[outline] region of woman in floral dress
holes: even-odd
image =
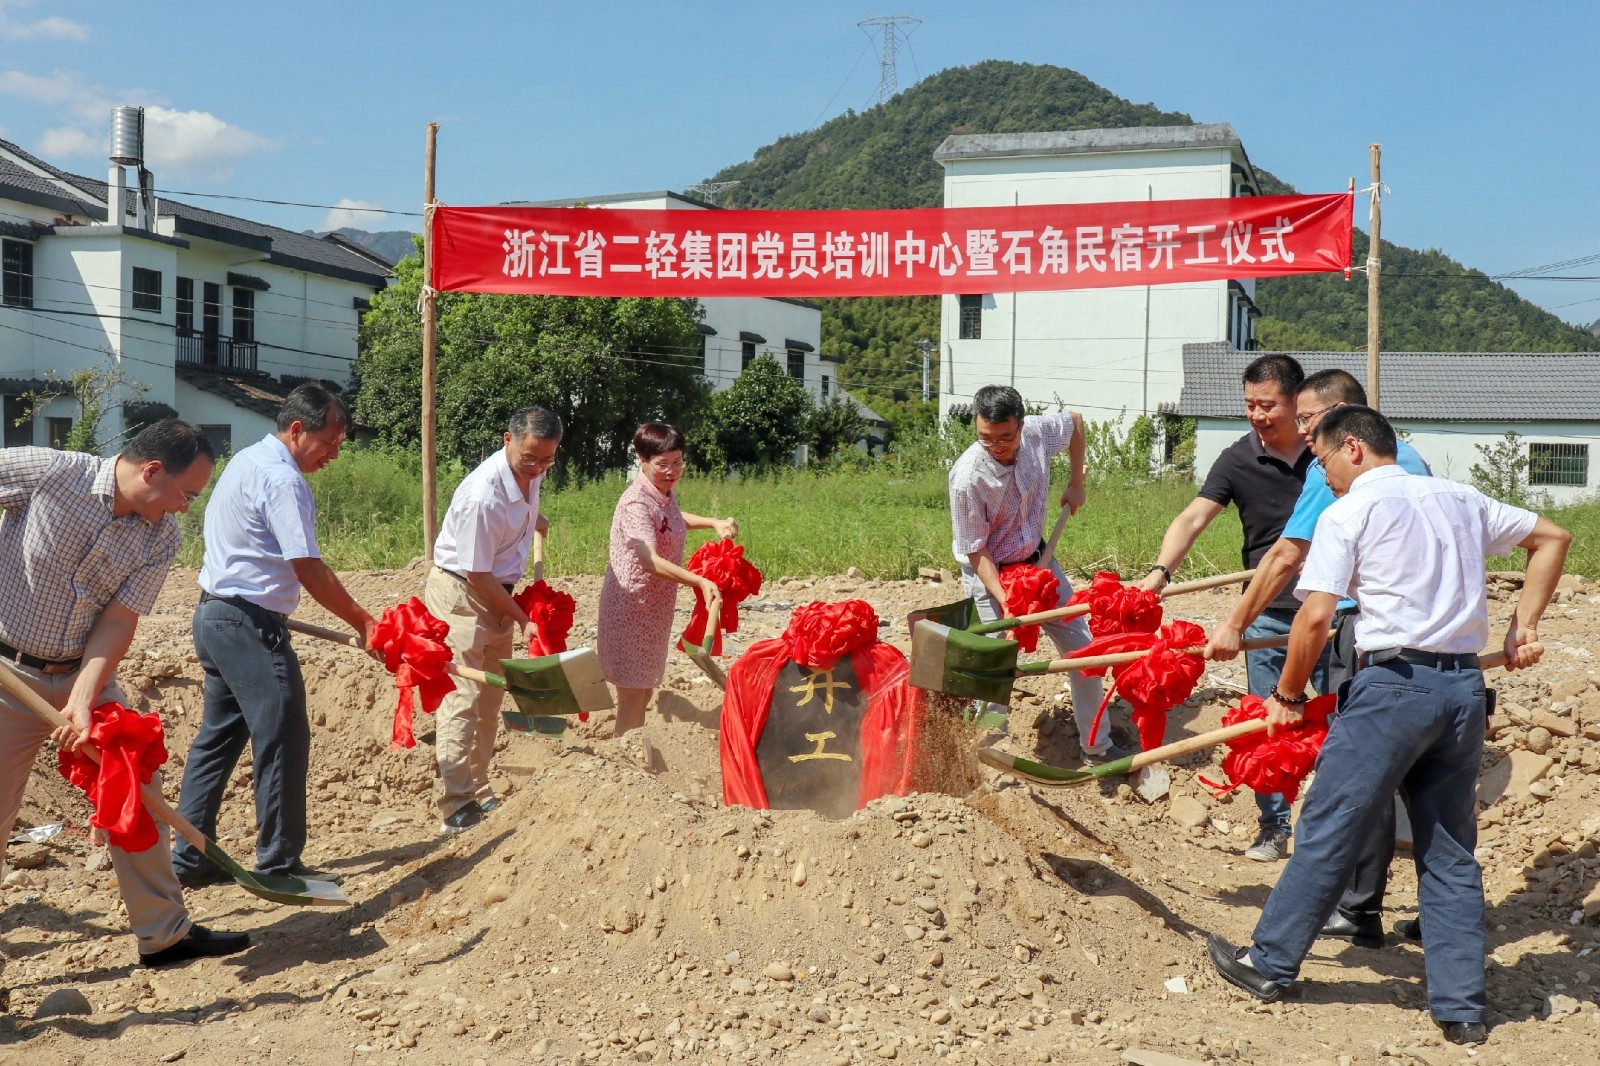
[[[677,427],[661,422],[648,422],[636,429],[633,444],[639,459],[639,474],[616,505],[610,533],[609,560],[600,596],[597,653],[604,674],[617,691],[616,735],[643,725],[648,700],[664,676],[679,583],[701,589],[711,618],[719,616],[721,593],[715,583],[682,567],[687,530],[708,528],[725,538],[737,537],[738,527],[733,518],[717,519],[681,512],[673,490],[684,472],[684,436]]]

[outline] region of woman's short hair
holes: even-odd
[[[647,461],[665,453],[684,450],[685,440],[683,433],[676,426],[663,422],[653,421],[639,425],[633,437],[633,447],[641,461]]]

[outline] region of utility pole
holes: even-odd
[[[431,563],[438,527],[436,484],[436,432],[435,383],[437,352],[437,297],[431,286],[433,250],[432,228],[435,208],[435,166],[438,123],[428,123],[426,127],[423,244],[424,274],[422,292],[422,414],[421,437],[423,476],[423,511],[425,559]]]
[[[897,94],[896,51],[901,36],[898,32],[898,27],[910,25],[913,29],[923,21],[910,15],[895,16],[873,16],[857,23],[871,38],[875,31],[881,28],[883,35],[883,42],[880,48],[880,76],[874,105],[881,105]],[[907,31],[904,37],[910,37]]]
[[[921,354],[922,366],[922,399],[926,404],[930,399],[930,358],[933,342],[927,339],[919,339],[913,343]]]
[[[1381,173],[1380,168],[1381,144],[1373,143],[1369,144],[1371,163],[1371,181],[1369,226],[1370,240],[1368,260],[1368,339],[1366,385],[1367,399],[1372,408],[1379,409],[1380,340],[1381,206]]]

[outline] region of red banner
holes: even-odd
[[[597,208],[437,207],[432,219],[432,284],[437,290],[585,296],[704,297],[732,296],[805,297],[1019,292],[1177,283],[1343,270],[1350,262],[1353,195],[1340,193],[1317,196],[1282,196],[981,208],[845,211],[638,210]]]

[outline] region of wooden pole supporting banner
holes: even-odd
[[[431,562],[438,529],[437,490],[435,384],[437,353],[437,316],[436,295],[431,288],[432,268],[432,223],[435,204],[435,164],[438,123],[429,123],[426,128],[423,246],[424,277],[421,299],[422,357],[421,384],[421,437],[423,485],[424,560]]]
[[[1379,409],[1380,402],[1379,381],[1380,324],[1381,222],[1381,143],[1370,143],[1372,189],[1370,193],[1368,276],[1368,334],[1366,388],[1368,403],[1373,409]]]

